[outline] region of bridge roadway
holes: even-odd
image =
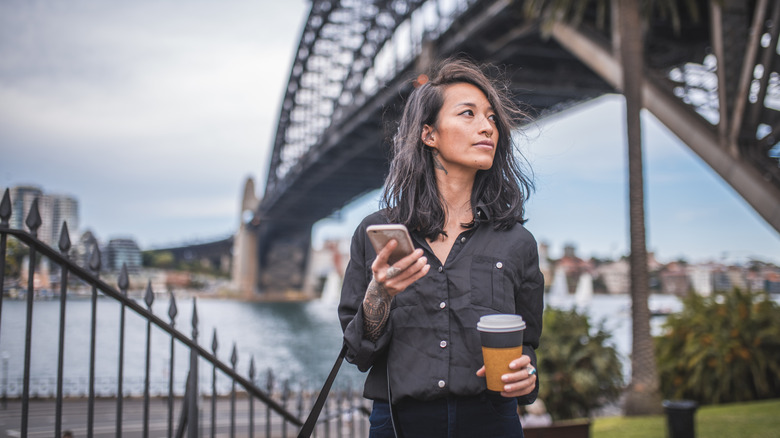
[[[52,437],[55,427],[55,401],[51,399],[32,399],[29,404],[29,421],[27,438]],[[87,413],[88,409],[86,397],[64,400],[62,431],[71,431],[74,438],[87,437]],[[102,437],[116,437],[116,398],[100,398],[95,401],[93,436],[97,438]],[[121,436],[130,438],[143,436],[143,398],[125,398],[123,405],[123,428]],[[5,407],[0,403],[0,437],[20,437],[21,399],[7,400]],[[150,408],[149,437],[168,437],[168,408],[167,399],[163,397],[151,399]],[[338,423],[334,421],[329,425],[332,436],[366,436],[368,428],[367,417],[358,415],[358,421],[341,421],[342,432],[337,434]],[[216,436],[230,436],[230,397],[219,397],[217,404],[217,419]],[[236,437],[249,436],[249,406],[246,397],[238,397],[236,404]],[[279,415],[271,415],[271,438],[292,437],[297,435],[297,427],[288,424],[284,429]],[[254,414],[254,436],[266,437],[266,411],[264,405],[255,401]],[[199,436],[210,436],[211,424],[210,399],[204,399],[200,406],[200,427]],[[174,404],[174,436],[181,405],[181,399],[177,399]],[[316,431],[317,435],[323,436],[326,426],[320,425]]]

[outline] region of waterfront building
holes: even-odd
[[[682,297],[688,294],[691,288],[690,281],[687,272],[687,268],[686,264],[678,262],[671,262],[661,269],[659,274],[661,283],[661,291],[665,294],[671,294]]]
[[[691,284],[692,289],[698,294],[704,296],[710,296],[714,289],[712,274],[713,269],[711,265],[701,264],[699,265],[691,266],[689,269],[688,274]]]
[[[765,278],[765,285],[764,289],[767,293],[776,295],[780,295],[780,273],[776,272],[768,272]]]
[[[39,187],[33,186],[16,186],[10,188],[9,192],[11,201],[12,213],[10,220],[10,228],[27,230],[25,223],[26,218],[33,202],[37,198],[42,197],[43,193]]]
[[[580,258],[576,254],[576,247],[572,244],[569,243],[564,246],[564,254],[555,264],[555,270],[562,269],[565,273],[567,281],[567,288],[569,293],[573,293],[577,283],[581,275],[586,272],[590,273],[593,268],[591,263]]]
[[[549,253],[549,245],[543,241],[538,244],[538,248],[539,266],[544,278],[544,282],[545,290],[549,290],[552,283],[553,274],[552,267],[550,262]]]
[[[142,258],[141,251],[138,245],[133,239],[127,238],[116,238],[109,241],[104,252],[105,261],[104,270],[117,272],[121,270],[124,263],[127,267],[128,273],[132,274],[136,274],[140,271],[142,264]]]
[[[603,264],[598,268],[598,272],[605,287],[607,292],[610,294],[618,294],[629,293],[630,289],[630,267],[628,261],[625,259],[621,259],[616,261]]]
[[[78,234],[79,226],[78,200],[72,196],[59,194],[53,194],[44,196],[50,198],[51,218],[51,242],[54,246],[58,245],[63,222],[67,224],[70,237]]]
[[[760,271],[756,270],[748,270],[745,275],[745,278],[747,286],[747,290],[752,292],[764,290],[764,277]]]
[[[726,266],[728,279],[730,283],[732,288],[738,288],[741,290],[748,290],[748,284],[746,276],[746,269],[736,266]]]
[[[12,206],[12,214],[10,220],[11,228],[27,230],[26,219],[34,200],[38,199],[38,207],[42,222],[37,231],[37,237],[46,244],[56,247],[59,241],[60,233],[63,221],[67,221],[70,235],[77,233],[79,224],[78,205],[77,199],[71,196],[58,194],[45,194],[41,188],[36,186],[21,185],[10,188],[9,192]]]
[[[713,267],[712,274],[712,282],[714,291],[729,291],[733,288],[730,278],[727,267],[719,265]]]

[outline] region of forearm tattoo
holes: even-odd
[[[364,338],[374,342],[378,340],[387,323],[390,313],[390,309],[392,298],[383,286],[372,279],[367,289],[365,297],[363,301],[364,323]]]

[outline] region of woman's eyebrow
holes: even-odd
[[[469,102],[463,102],[456,104],[455,107],[464,106],[475,108],[477,107],[477,104]],[[488,105],[487,109],[490,111],[494,111],[492,105]]]

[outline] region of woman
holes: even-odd
[[[365,217],[352,238],[351,257],[344,280],[339,315],[348,349],[347,359],[362,371],[369,371],[364,388],[364,397],[374,400],[370,437],[394,437],[394,432],[403,437],[523,437],[516,406],[533,402],[538,391],[535,352],[541,332],[543,280],[538,264],[537,244],[524,226],[524,203],[533,184],[521,171],[513,151],[511,133],[525,116],[499,87],[474,64],[464,60],[444,61],[426,83],[415,89],[407,101],[393,145],[394,155],[384,189],[382,210]],[[513,372],[502,376],[505,386],[500,394],[486,390],[480,340],[476,327],[480,316],[495,313],[519,313],[526,321],[523,355],[510,363]],[[376,254],[365,233],[369,224],[402,223],[410,230],[416,250],[390,267],[388,257],[397,244],[393,239]]]

